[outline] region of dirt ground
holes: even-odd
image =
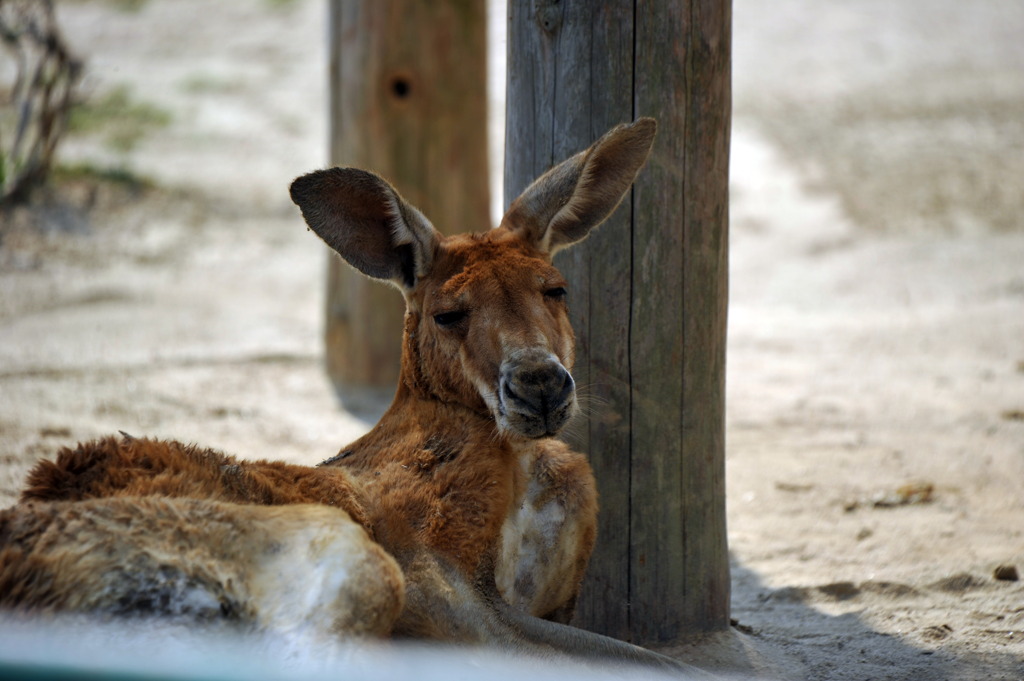
[[[1024,571],[1024,45],[1024,6],[1015,0],[968,3],[940,0],[832,2],[734,0],[734,111],[727,439],[729,538],[733,561],[733,615],[746,639],[773,654],[779,677],[815,679],[1024,679],[1024,585],[994,577],[997,566]],[[67,39],[89,60],[86,87],[96,100],[118,89],[143,113],[131,144],[114,139],[124,121],[79,132],[61,149],[64,163],[129,174],[131,182],[98,182],[87,172],[64,180],[46,202],[0,217],[0,507],[13,503],[28,466],[62,446],[117,430],[198,442],[242,455],[317,463],[369,425],[340,409],[319,360],[326,254],[288,201],[286,186],[295,175],[326,164],[325,9],[318,1],[108,0],[59,2]]]

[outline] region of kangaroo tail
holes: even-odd
[[[612,638],[570,626],[533,617],[516,610],[499,598],[490,600],[490,605],[497,619],[514,632],[513,646],[523,652],[544,655],[563,654],[572,658],[605,663],[618,663],[630,666],[642,666],[651,671],[662,671],[666,677],[681,678],[696,681],[715,681],[718,677],[698,668],[650,650]]]

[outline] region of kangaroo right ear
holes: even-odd
[[[352,168],[332,168],[311,173],[298,178],[291,184],[290,193],[293,202],[298,205],[308,226],[351,265],[367,276],[392,282],[404,290],[413,288],[417,280],[429,271],[439,236],[429,221],[413,206],[405,202],[394,187],[374,173]]]
[[[500,226],[519,234],[550,255],[585,238],[615,210],[647,159],[652,147],[657,127],[653,118],[641,118],[632,123],[615,127],[587,149],[555,166],[531,184],[511,205]]]

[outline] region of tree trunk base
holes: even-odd
[[[395,393],[395,387],[362,386],[333,382],[334,392],[343,409],[353,416],[366,422],[369,428],[378,422],[392,401]]]

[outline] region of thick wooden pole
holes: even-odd
[[[571,443],[589,453],[601,494],[598,545],[581,595],[577,625],[640,643],[669,642],[687,633],[726,629],[729,619],[729,574],[725,524],[724,445],[725,336],[726,332],[731,1],[727,0],[542,0],[510,3],[505,198],[507,204],[537,174],[591,142],[611,126],[645,114],[659,119],[659,132],[650,161],[637,180],[633,195],[592,238],[555,259],[571,283],[570,310],[579,339],[575,374],[587,407]]]
[[[369,169],[387,178],[445,234],[490,227],[486,124],[486,29],[485,0],[332,0],[330,6],[331,164]],[[325,337],[327,370],[346,406],[359,409],[392,394],[398,377],[403,306],[401,296],[390,287],[366,280],[332,256],[329,272]]]

